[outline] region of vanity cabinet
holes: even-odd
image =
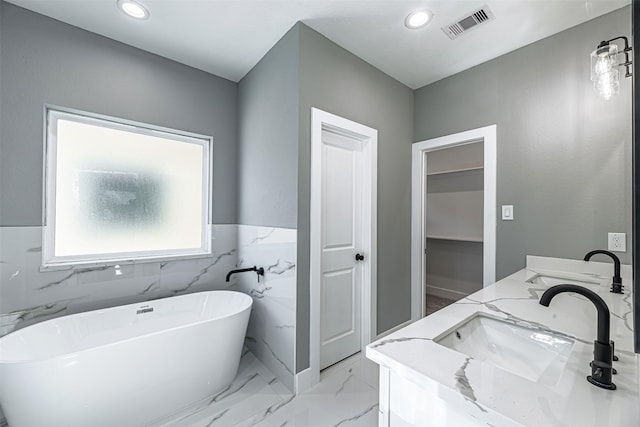
[[[419,385],[400,374],[384,366],[380,366],[379,417],[378,427],[477,427],[489,425],[494,425],[502,427],[522,427],[522,425],[499,414],[474,405],[470,400],[434,381],[429,381],[428,385],[423,384]],[[475,411],[482,411],[482,422]]]
[[[483,273],[484,189],[484,142],[474,142],[428,152],[426,158],[426,187],[425,210],[426,250],[426,284],[427,294],[454,300],[457,300],[482,288]]]

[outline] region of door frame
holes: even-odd
[[[426,165],[425,156],[427,152],[439,149],[476,142],[484,142],[484,189],[483,250],[483,288],[495,283],[496,275],[496,237],[497,217],[496,194],[497,172],[497,153],[496,144],[497,125],[492,125],[418,142],[412,144],[412,174],[411,243],[411,320],[418,320],[426,315],[426,285],[425,281],[426,269],[425,251],[426,247],[425,234],[426,180]]]
[[[321,264],[321,203],[322,185],[321,181],[322,153],[322,130],[330,130],[362,141],[363,149],[362,211],[363,219],[363,249],[365,256],[363,263],[363,287],[361,291],[361,352],[376,334],[377,281],[376,283],[377,262],[377,130],[313,107],[311,113],[310,225],[310,382],[309,387],[320,382],[320,336],[321,297],[320,286]]]

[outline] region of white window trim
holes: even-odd
[[[71,267],[87,267],[146,262],[164,261],[177,259],[210,257],[212,253],[212,201],[213,137],[142,123],[53,105],[45,104],[44,108],[43,163],[43,222],[42,245],[42,270],[67,269]],[[79,256],[54,256],[55,240],[55,211],[56,147],[57,147],[55,122],[61,118],[85,124],[98,124],[103,127],[148,135],[165,137],[175,140],[201,145],[204,149],[203,164],[204,170],[202,188],[207,200],[203,207],[202,247],[196,249],[139,251],[108,254],[95,254]]]

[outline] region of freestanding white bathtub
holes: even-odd
[[[0,338],[0,405],[11,427],[112,427],[139,426],[184,407],[219,391],[232,382],[237,372],[252,303],[251,297],[243,293],[224,291],[210,291],[65,316],[30,326]]]

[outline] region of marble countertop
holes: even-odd
[[[440,398],[454,402],[482,425],[503,426],[640,426],[639,364],[633,346],[630,266],[622,266],[624,294],[609,293],[613,270],[613,264],[528,256],[526,268],[447,307],[369,345],[366,352],[368,358],[418,385],[435,391]],[[557,385],[550,386],[534,382],[485,362],[477,360],[432,341],[477,312],[545,331],[555,331],[575,338],[575,344]],[[568,293],[558,294],[547,308],[538,303],[547,286],[526,282],[539,273],[568,277],[597,283],[586,286],[599,294],[606,302],[611,312],[611,339],[615,341],[615,351],[620,360],[613,364],[619,373],[612,378],[618,389],[610,392],[592,385],[585,379],[591,372],[589,364],[593,357],[593,342],[596,337],[596,309],[592,303],[579,295]]]

